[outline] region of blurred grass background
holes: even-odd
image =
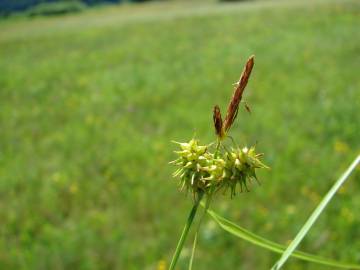
[[[258,143],[258,150],[265,153],[264,161],[273,169],[261,173],[262,186],[252,186],[251,191],[231,200],[219,195],[212,208],[250,230],[277,242],[288,243],[335,180],[359,152],[360,109],[360,3],[354,0],[316,1],[262,1],[220,4],[211,1],[150,3],[138,5],[124,5],[92,9],[79,14],[35,19],[16,18],[0,21],[0,269],[157,269],[159,265],[168,264],[191,205],[191,198],[177,191],[176,181],[170,178],[173,168],[167,163],[174,158],[172,140],[187,141],[195,134],[204,144],[213,141],[212,106],[218,103],[224,112],[232,91],[232,83],[236,81],[248,56],[255,53],[255,67],[244,98],[252,108],[251,116],[241,108],[231,134],[241,145]],[[360,263],[360,196],[360,174],[358,169],[333,201],[301,245],[301,249],[331,258]],[[278,256],[252,246],[222,231],[209,218],[203,224],[194,269],[268,269]],[[292,259],[284,269],[328,269]],[[190,252],[190,241],[179,262],[179,269],[185,269]]]

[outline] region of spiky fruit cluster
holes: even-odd
[[[179,157],[175,161],[169,162],[176,165],[179,167],[173,174],[174,177],[179,177],[181,189],[185,188],[192,191],[194,195],[201,191],[207,191],[209,184],[209,179],[208,179],[210,175],[207,170],[203,169],[209,167],[209,162],[213,159],[212,155],[208,151],[208,146],[203,146],[199,145],[197,140],[193,139],[186,143],[182,143],[174,142],[180,145],[181,150],[175,152]]]
[[[209,194],[222,189],[226,191],[230,188],[231,196],[235,195],[238,184],[242,193],[244,186],[247,191],[247,183],[254,179],[257,180],[255,170],[259,168],[267,168],[260,160],[261,155],[255,152],[255,147],[239,149],[240,148],[232,148],[231,151],[220,151],[217,149],[215,154],[209,151],[210,145],[199,145],[198,140],[193,139],[186,143],[181,143],[175,142],[180,145],[181,151],[174,151],[179,157],[171,163],[179,167],[173,174],[174,177],[179,177],[181,189],[185,188],[195,196],[201,192]]]
[[[256,169],[263,168],[269,168],[259,160],[262,154],[256,154],[254,145],[249,148],[245,147],[241,149],[237,148],[230,151],[232,152],[225,152],[224,157],[226,161],[226,176],[227,180],[223,182],[225,186],[231,190],[231,196],[235,195],[237,185],[239,184],[241,193],[244,187],[246,191],[248,191],[247,182],[254,180],[258,181],[256,174]]]

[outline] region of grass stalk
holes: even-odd
[[[189,263],[189,265],[188,270],[192,270],[193,262],[195,256],[195,252],[197,244],[198,236],[199,232],[199,228],[195,233],[193,244],[191,256]],[[200,221],[201,223],[201,220]]]
[[[174,270],[182,250],[186,239],[193,221],[196,215],[197,210],[200,202],[203,196],[203,193],[199,193],[199,195],[196,200],[189,214],[188,218],[181,235],[179,240],[175,251],[170,265],[169,270]]]
[[[284,265],[287,260],[295,250],[299,244],[306,235],[325,208],[337,191],[342,185],[360,162],[360,154],[357,157],[349,167],[335,183],[325,196],[324,196],[322,200],[305,223],[296,236],[284,252],[280,258],[270,270],[279,270]]]
[[[193,261],[195,256],[196,246],[197,246],[198,236],[202,221],[203,221],[205,214],[206,216],[207,211],[209,208],[213,193],[214,193],[214,189],[211,190],[211,195],[208,196],[206,202],[204,209],[204,210],[198,224],[197,229],[195,233],[192,250],[191,257],[189,263],[189,265],[188,270],[192,270]]]

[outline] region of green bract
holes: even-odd
[[[259,168],[268,168],[260,160],[261,154],[257,154],[254,147],[249,148],[245,147],[241,149],[232,147],[231,151],[224,150],[220,151],[219,147],[215,149],[215,153],[210,152],[211,145],[199,145],[199,141],[195,139],[191,139],[188,143],[182,143],[174,142],[179,145],[181,149],[175,152],[179,157],[171,163],[179,167],[173,174],[174,177],[179,177],[181,189],[185,188],[193,193],[195,198],[200,193],[209,194],[216,191],[223,190],[225,191],[230,190],[231,196],[235,195],[238,184],[241,193],[244,187],[248,192],[247,183],[253,180],[257,180],[255,171]]]

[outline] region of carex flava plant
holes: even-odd
[[[185,190],[192,194],[194,204],[190,212],[188,219],[178,243],[169,269],[174,269],[197,211],[200,201],[204,198],[206,202],[205,207],[206,211],[213,196],[218,193],[229,194],[231,198],[240,192],[249,191],[248,184],[253,181],[257,181],[256,171],[261,168],[268,168],[260,159],[262,155],[256,152],[255,146],[245,146],[240,148],[234,140],[228,134],[237,116],[240,103],[242,100],[243,94],[250,77],[254,64],[254,56],[251,56],[247,61],[240,77],[239,81],[235,83],[234,92],[227,109],[226,115],[223,121],[219,106],[215,105],[213,111],[213,122],[215,130],[216,139],[213,143],[202,145],[198,139],[194,138],[187,142],[174,142],[180,147],[176,152],[177,159],[169,163],[178,167],[172,176],[179,179],[179,185],[181,190]],[[196,231],[192,255],[190,261],[190,269],[191,267],[196,244],[197,233]],[[229,147],[223,143],[226,138],[230,138],[232,145]],[[244,102],[246,110],[250,112],[249,108]],[[199,220],[198,232],[202,218]]]

